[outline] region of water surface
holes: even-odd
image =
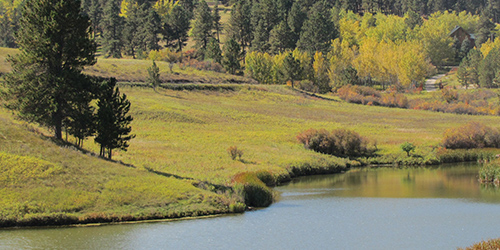
[[[481,187],[477,180],[478,165],[452,165],[429,169],[398,169],[356,170],[344,174],[298,178],[287,185],[276,188],[281,194],[280,200],[268,208],[237,215],[224,216],[215,218],[155,223],[72,228],[7,230],[0,231],[0,249],[307,249],[454,249],[471,245],[481,240],[500,237],[500,193],[497,189]]]

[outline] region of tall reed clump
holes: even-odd
[[[444,134],[442,144],[445,148],[452,149],[462,149],[483,148],[487,147],[494,148],[500,148],[500,133],[498,129],[489,127],[477,122],[472,122],[460,127],[447,129]]]
[[[497,161],[496,163],[492,163],[485,165],[480,169],[479,174],[479,179],[481,183],[492,183],[496,185],[500,185],[500,166]]]
[[[324,129],[317,130],[315,129],[309,129],[297,135],[297,140],[304,145],[305,149],[310,149],[322,153],[342,157],[352,157],[367,156],[372,154],[376,151],[375,147],[370,148],[368,139],[359,135],[359,134],[353,131],[345,129],[337,129],[330,132]]]
[[[436,156],[440,163],[470,162],[474,161],[483,162],[490,162],[496,159],[499,151],[494,149],[459,149],[451,150],[444,148],[438,148],[436,152]]]
[[[241,195],[244,199],[246,205],[254,207],[266,207],[270,205],[273,201],[273,194],[272,190],[268,187],[264,181],[268,182],[270,184],[274,183],[272,176],[269,172],[265,171],[258,172],[246,172],[240,173],[236,175],[232,178],[233,187],[235,191]],[[259,179],[263,177],[263,180]]]

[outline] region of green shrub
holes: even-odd
[[[416,146],[409,142],[406,142],[400,145],[400,146],[403,151],[406,152],[408,157],[410,156],[410,152],[414,151],[416,147]]]
[[[237,203],[230,204],[229,207],[229,212],[232,213],[241,213],[245,211],[246,210],[246,206],[245,204],[240,202],[235,202]]]
[[[447,129],[444,134],[444,137],[442,143],[445,148],[454,149],[462,149],[483,148],[485,147],[500,148],[500,134],[498,130],[494,128],[488,127],[480,123],[475,122],[471,122],[461,127]]]
[[[368,140],[357,133],[353,131],[345,129],[337,129],[329,132],[324,129],[318,130],[310,129],[297,135],[297,139],[300,143],[304,144],[305,148],[313,150],[317,152],[343,157],[352,157],[365,156],[371,154],[376,150],[368,148]]]
[[[267,207],[272,203],[273,199],[273,193],[271,189],[263,182],[258,178],[256,173],[250,172],[244,172],[234,176],[232,182],[234,183],[233,187],[237,193],[240,193],[243,197],[247,206],[260,207]]]

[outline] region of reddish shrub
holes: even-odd
[[[368,140],[357,133],[353,131],[344,129],[337,129],[330,132],[324,129],[319,130],[313,129],[309,129],[297,135],[297,140],[303,144],[305,148],[313,150],[317,152],[344,157],[369,155],[375,151],[368,148]]]
[[[454,149],[462,148],[465,149],[478,148],[489,147],[500,148],[500,134],[498,130],[499,129],[488,127],[480,123],[475,122],[471,122],[461,127],[447,129],[444,134],[443,142],[442,143],[445,148]]]

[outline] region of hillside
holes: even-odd
[[[493,116],[469,116],[410,110],[355,105],[339,101],[308,96],[286,86],[237,84],[203,85],[190,85],[192,90],[161,88],[155,91],[146,84],[136,83],[120,83],[120,90],[127,95],[132,104],[132,132],[138,136],[132,140],[128,152],[116,151],[113,157],[118,162],[111,162],[95,157],[91,152],[98,152],[98,148],[91,138],[84,142],[84,151],[54,142],[44,129],[17,121],[9,111],[0,108],[0,219],[2,226],[80,223],[162,218],[230,212],[230,205],[242,201],[240,194],[231,192],[234,178],[243,173],[264,170],[285,180],[293,175],[295,170],[326,169],[337,167],[341,170],[350,165],[350,161],[306,150],[296,139],[297,134],[310,128],[331,130],[337,128],[352,129],[376,143],[380,154],[397,157],[406,155],[398,148],[401,143],[409,141],[417,145],[417,154],[428,155],[439,145],[444,130],[473,121],[479,121],[490,126],[498,124],[500,118]],[[148,65],[149,61],[100,59],[95,68],[101,67],[100,75],[130,75],[131,63],[143,74],[142,68]],[[224,81],[226,75],[194,72],[193,77],[206,77],[211,82]],[[226,150],[231,146],[236,146],[244,152],[241,160],[232,160]],[[189,69],[173,69],[188,77]],[[106,71],[109,65],[115,65],[116,72]],[[205,86],[219,86],[219,88],[209,88]]]

